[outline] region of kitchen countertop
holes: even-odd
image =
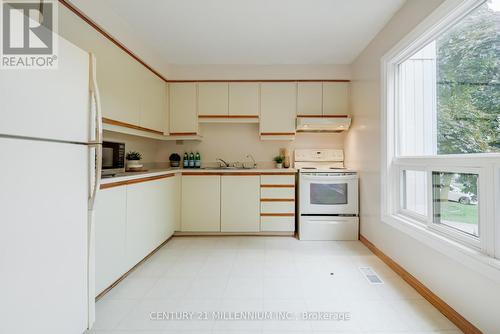
[[[298,170],[291,168],[286,169],[284,168],[280,169],[276,168],[256,168],[250,169],[246,168],[226,169],[202,168],[190,168],[186,169],[182,168],[166,167],[149,167],[147,171],[135,172],[127,172],[116,174],[115,176],[111,177],[102,178],[101,184],[106,184],[127,181],[147,177],[151,177],[169,174],[183,173],[184,174],[197,174],[201,173],[206,174],[221,174],[244,173],[279,173],[277,174],[286,173],[296,173]]]

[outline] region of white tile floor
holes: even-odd
[[[177,237],[170,240],[166,245],[97,303],[97,320],[91,333],[102,334],[146,333],[150,334],[193,333],[263,333],[445,333],[452,334],[461,333],[458,329],[359,242],[302,242],[293,238],[281,237]],[[352,319],[345,321],[266,320],[262,321],[213,320],[210,312],[227,312],[226,316],[258,311],[287,312],[293,316],[308,312],[348,312]],[[208,312],[209,320],[150,320],[150,312],[195,312]],[[372,285],[363,277],[358,267],[371,266],[385,282],[381,285]]]

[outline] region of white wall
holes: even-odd
[[[439,0],[407,0],[406,4],[401,8],[386,26],[360,55],[352,65],[352,102],[353,124],[345,139],[346,161],[348,166],[360,170],[361,222],[361,234],[401,265],[452,307],[485,333],[500,333],[500,321],[497,314],[500,309],[500,285],[460,264],[445,255],[426,246],[409,236],[380,221],[380,167],[381,163],[380,130],[380,58],[385,53],[443,1]]]

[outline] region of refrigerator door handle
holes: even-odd
[[[94,183],[89,200],[89,210],[93,210],[95,202],[95,197],[100,186],[102,169],[102,134],[103,130],[102,121],[102,114],[100,98],[96,77],[96,57],[91,53],[89,54],[90,62],[90,90],[95,111],[95,129],[91,129],[91,131],[95,131],[95,140],[89,143],[90,147],[95,147],[96,151],[95,160],[95,174]]]
[[[95,139],[89,143],[94,144],[102,144],[103,134],[103,129],[102,114],[100,94],[96,78],[96,57],[91,53],[89,54],[90,60],[90,89],[95,109],[95,129],[92,121],[91,123],[91,133],[94,132],[95,134]]]

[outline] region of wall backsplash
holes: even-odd
[[[108,131],[104,131],[103,136],[105,141],[110,141],[121,142],[125,143],[125,148],[126,152],[132,151],[136,151],[140,152],[143,156],[143,162],[161,162],[168,161],[168,157],[165,159],[157,159],[158,146],[162,142],[152,139],[124,134]]]
[[[321,134],[305,133],[297,134],[295,141],[261,141],[259,134],[259,124],[220,124],[212,123],[210,124],[200,124],[201,135],[203,136],[203,140],[198,142],[184,141],[181,145],[174,142],[159,143],[159,147],[158,156],[167,160],[170,153],[176,152],[182,155],[184,152],[199,151],[202,156],[202,161],[205,163],[215,162],[218,157],[232,162],[237,161],[248,161],[245,156],[251,153],[258,162],[271,162],[274,156],[278,155],[280,148],[289,148],[292,156],[294,148],[343,148],[344,137],[344,133],[332,134]]]
[[[248,161],[246,154],[252,154],[257,162],[272,162],[273,157],[279,154],[280,148],[288,148],[293,159],[293,149],[298,148],[324,148],[343,149],[345,133],[327,134],[305,133],[297,134],[294,141],[264,141],[260,140],[258,124],[214,124],[200,124],[201,133],[203,137],[202,141],[183,141],[181,145],[174,141],[162,141],[107,131],[104,131],[104,140],[125,142],[127,152],[133,150],[142,153],[144,162],[167,162],[170,154],[176,152],[182,156],[184,152],[199,151],[202,156],[203,163],[214,163],[218,157],[233,162],[237,161],[241,162]]]

